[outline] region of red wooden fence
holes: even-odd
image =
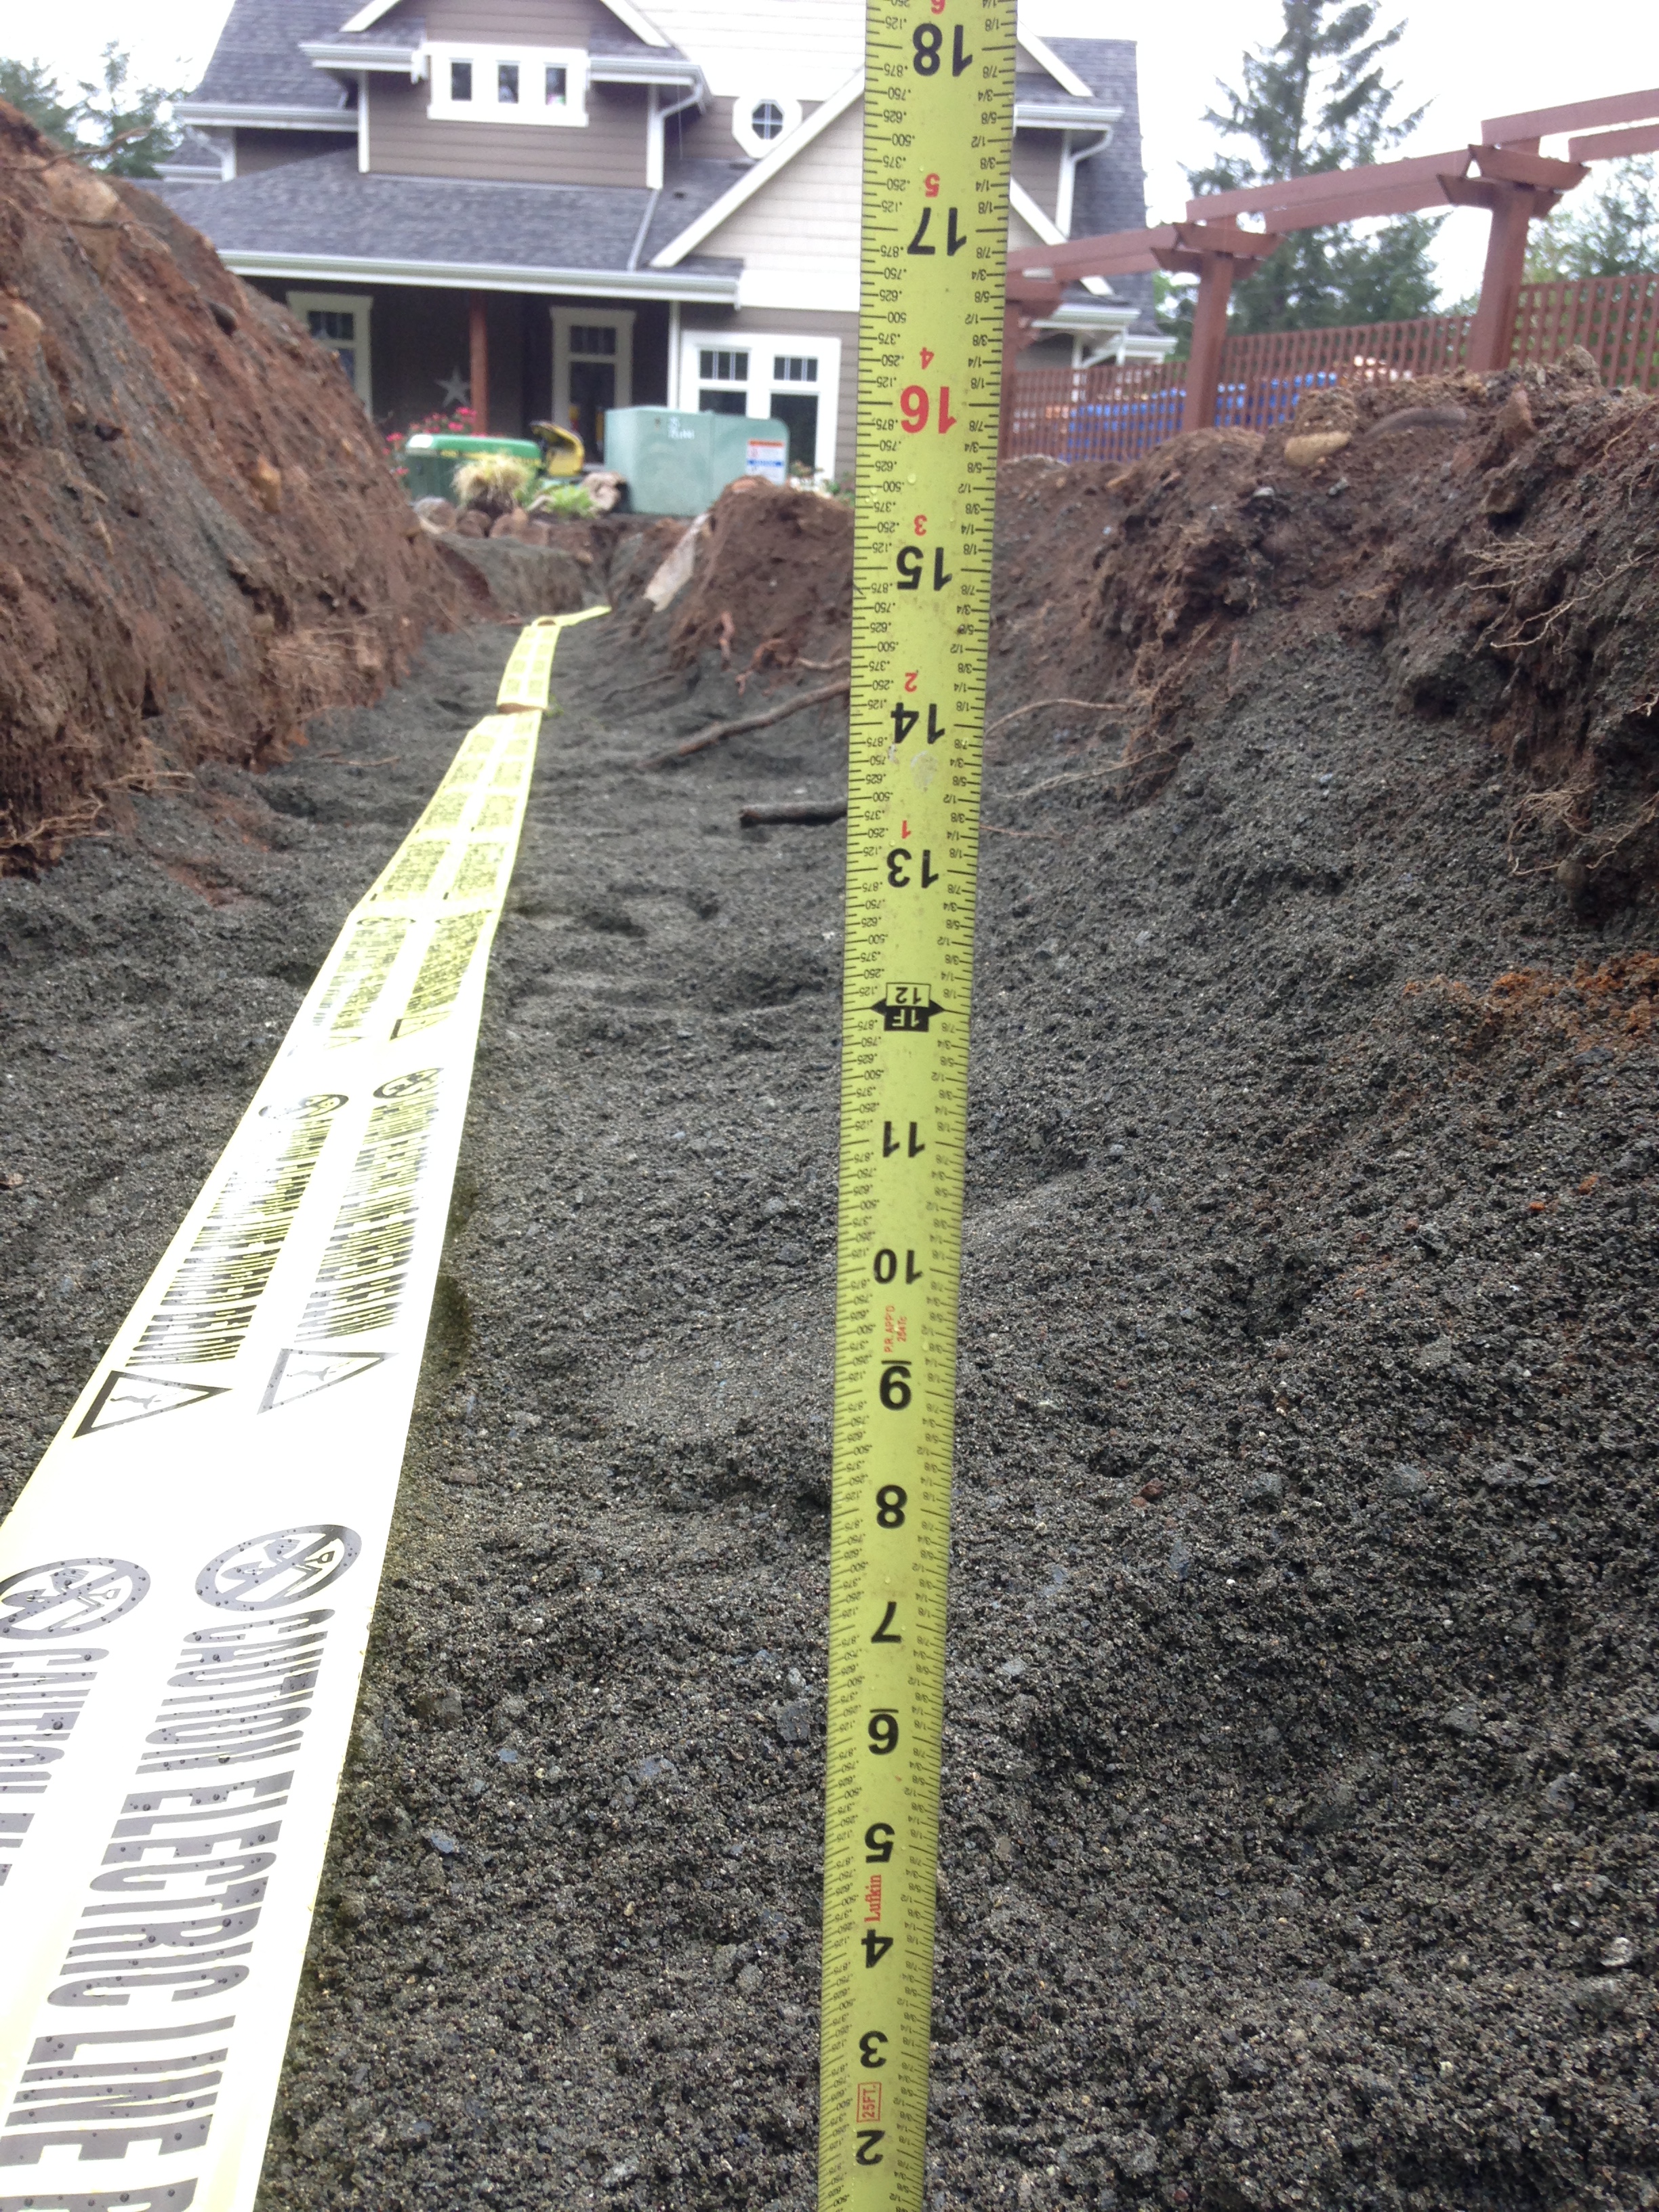
[[[1516,364],[1553,360],[1574,344],[1584,347],[1595,359],[1604,383],[1610,388],[1629,386],[1645,391],[1659,390],[1659,273],[1632,274],[1522,286],[1512,358]]]
[[[1338,383],[1409,380],[1457,369],[1462,359],[1473,317],[1456,314],[1399,322],[1300,331],[1231,335],[1223,347],[1216,426],[1266,430],[1290,419],[1305,392]],[[1060,459],[1126,461],[1164,442],[1180,429],[1187,364],[1171,362],[1017,371],[1006,451],[1011,455],[1042,453]],[[1659,273],[1525,285],[1522,290],[1512,354],[1516,364],[1551,361],[1575,344],[1591,352],[1607,385],[1659,390]]]

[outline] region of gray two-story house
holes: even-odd
[[[631,0],[373,0],[343,18],[341,0],[236,0],[204,80],[179,112],[188,136],[158,188],[246,279],[284,301],[343,362],[381,426],[398,428],[467,398],[475,367],[487,381],[488,427],[516,434],[538,417],[571,423],[597,453],[608,409],[643,402],[779,416],[789,426],[791,458],[830,477],[851,471],[857,321],[863,9],[860,0],[650,0],[649,13]],[[1042,40],[1022,33],[1018,61],[1012,237],[1026,246],[1144,220],[1133,47],[1125,40]],[[1141,280],[1073,288],[1048,327],[1067,359],[1161,353]]]

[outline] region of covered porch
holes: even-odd
[[[406,431],[431,416],[471,405],[483,431],[526,436],[532,422],[551,420],[577,431],[591,459],[603,460],[605,417],[613,407],[668,403],[672,340],[678,300],[398,282],[359,271],[287,276],[244,269],[248,282],[289,308],[319,343],[337,355],[380,432]]]

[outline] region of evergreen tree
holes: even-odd
[[[1612,275],[1659,269],[1659,165],[1649,158],[1627,160],[1613,165],[1595,197],[1580,204],[1572,195],[1547,218],[1531,226],[1526,276],[1532,281]]]
[[[179,143],[179,135],[163,114],[183,94],[182,88],[129,87],[130,58],[112,40],[102,50],[102,84],[82,82],[76,114],[84,150],[82,157],[93,168],[129,178],[155,177],[159,164]]]
[[[37,60],[27,64],[0,58],[0,98],[16,108],[59,145],[69,146],[75,135],[75,111],[72,104],[66,101],[61,88],[51,76],[46,64]]]
[[[166,113],[183,93],[178,88],[129,86],[130,58],[112,41],[102,50],[102,83],[80,82],[78,99],[70,100],[43,63],[0,59],[0,95],[35,123],[46,135],[94,169],[122,176],[142,178],[156,176],[158,162],[177,146],[179,136]]]
[[[1416,128],[1425,111],[1394,115],[1398,85],[1388,82],[1385,58],[1403,34],[1404,22],[1378,32],[1381,0],[1283,0],[1283,31],[1274,45],[1243,55],[1242,88],[1221,85],[1224,107],[1207,111],[1205,118],[1225,138],[1243,141],[1252,150],[1188,173],[1194,194],[1294,178],[1382,159]],[[1233,292],[1232,326],[1243,331],[1289,330],[1414,317],[1434,311],[1437,289],[1429,258],[1439,219],[1410,215],[1362,234],[1347,226],[1290,233],[1283,246]]]

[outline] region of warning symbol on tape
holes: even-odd
[[[362,1541],[356,1531],[339,1524],[317,1523],[269,1532],[227,1548],[208,1562],[196,1578],[197,1594],[210,1605],[240,1612],[264,1613],[307,1602],[347,1572],[361,1553]]]
[[[227,1393],[229,1387],[179,1383],[137,1372],[116,1370],[107,1376],[75,1434],[78,1437],[186,1407]]]
[[[259,1412],[265,1413],[349,1380],[382,1364],[389,1355],[382,1352],[340,1352],[284,1347],[279,1354],[260,1402]]]
[[[137,1605],[149,1590],[150,1576],[134,1562],[112,1558],[59,1559],[0,1580],[0,1637],[53,1638],[100,1631]]]

